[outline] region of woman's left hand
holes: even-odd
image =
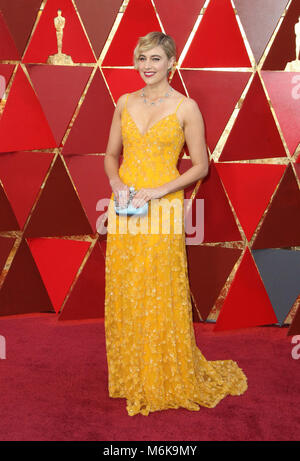
[[[134,197],[132,201],[132,206],[136,208],[142,206],[147,202],[152,199],[155,199],[163,197],[167,192],[164,186],[158,186],[160,187],[150,188],[142,188],[138,190]]]

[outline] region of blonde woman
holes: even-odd
[[[232,360],[207,361],[196,344],[192,320],[192,307],[190,298],[184,226],[184,188],[207,176],[209,168],[205,139],[203,118],[196,102],[172,88],[168,80],[168,75],[176,61],[176,46],[172,37],[160,32],[151,32],[140,38],[134,51],[134,64],[144,83],[142,88],[132,93],[126,93],[118,99],[113,117],[105,158],[105,171],[109,179],[112,191],[108,212],[105,283],[105,330],[108,371],[108,384],[109,396],[113,398],[126,398],[128,415],[132,416],[139,413],[147,415],[151,412],[181,407],[191,410],[199,410],[200,406],[214,407],[227,395],[241,395],[247,388],[247,379],[241,368]],[[116,213],[115,204],[124,207],[129,199],[129,187],[133,187],[136,192],[130,203],[136,210],[148,207],[145,215],[121,216]],[[192,165],[189,170],[180,176],[176,166],[179,156],[186,141]],[[123,147],[123,162],[119,168],[119,157]],[[163,230],[168,223],[168,231]]]

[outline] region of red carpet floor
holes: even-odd
[[[139,415],[127,416],[126,399],[113,399],[108,397],[104,321],[100,320],[59,322],[54,313],[30,315],[1,317],[0,322],[0,334],[6,338],[6,359],[0,360],[1,375],[0,380],[0,440],[5,441],[173,441],[233,441],[300,440],[300,360],[293,359],[291,353],[292,348],[291,337],[287,337],[287,328],[271,327],[260,327],[213,333],[214,324],[194,324],[197,344],[208,360],[234,359],[248,376],[248,390],[241,396],[227,396],[213,409],[201,407],[199,411],[191,411],[184,409],[172,409],[151,413],[147,416]]]

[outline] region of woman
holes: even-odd
[[[207,175],[209,166],[205,140],[203,119],[196,102],[173,89],[168,82],[168,75],[176,59],[176,49],[174,41],[171,37],[160,32],[152,32],[139,39],[134,52],[134,64],[145,84],[144,88],[132,93],[122,95],[117,102],[112,122],[105,158],[105,171],[113,188],[108,210],[108,227],[106,253],[105,326],[109,397],[127,398],[127,411],[130,416],[140,413],[144,415],[163,409],[182,407],[191,410],[200,410],[199,406],[213,407],[228,394],[241,395],[247,388],[247,377],[233,360],[207,361],[195,343],[187,267],[183,210],[184,188]],[[127,204],[130,185],[137,191],[131,203],[137,209],[148,203],[148,214],[141,216],[118,216],[114,208],[114,196],[122,207]],[[193,167],[180,176],[176,167],[178,157],[186,141]],[[170,205],[169,209],[158,215],[154,213],[155,206],[162,203]],[[152,232],[149,222],[151,217],[160,230]],[[123,146],[124,160],[119,169],[119,158]],[[178,215],[172,205],[181,205]],[[168,232],[164,232],[163,224],[169,224]]]

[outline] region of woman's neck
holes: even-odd
[[[167,80],[153,84],[148,84],[146,85],[144,90],[146,97],[152,100],[155,100],[165,95],[165,94],[170,88],[170,86]]]

